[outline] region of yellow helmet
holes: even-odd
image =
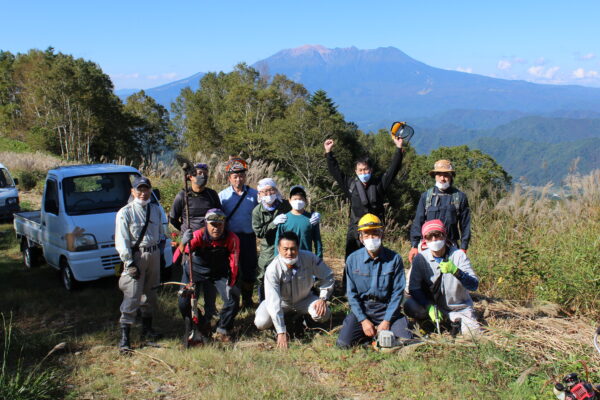
[[[377,216],[373,214],[368,213],[361,217],[361,218],[358,223],[358,231],[370,230],[371,229],[382,229],[383,225],[381,221]]]

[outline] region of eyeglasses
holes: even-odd
[[[194,177],[198,175],[207,176],[208,176],[208,171],[202,170],[195,170],[190,172],[190,176]]]
[[[276,190],[272,188],[268,188],[270,189],[264,189],[259,192],[262,195],[276,194]]]
[[[445,236],[443,233],[439,232],[431,232],[424,236],[425,240],[427,240],[429,241],[433,239],[441,239]]]

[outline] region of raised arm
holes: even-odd
[[[388,169],[384,174],[381,180],[382,190],[386,192],[401,168],[403,156],[402,145],[402,139],[393,138],[395,144],[397,149],[392,160]]]
[[[338,184],[344,193],[347,198],[351,198],[347,182],[347,178],[343,172],[342,172],[336,159],[334,156],[332,149],[334,145],[334,141],[331,139],[327,139],[324,144],[326,154],[328,169],[330,173],[334,179]]]

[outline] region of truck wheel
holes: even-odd
[[[64,287],[67,291],[73,291],[77,289],[80,283],[76,280],[70,267],[66,261],[61,262],[61,280]]]
[[[37,249],[28,245],[29,244],[25,241],[22,252],[23,256],[23,263],[27,269],[35,268],[40,266],[39,257],[39,253]]]

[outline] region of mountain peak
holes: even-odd
[[[330,53],[332,50],[321,45],[311,45],[307,44],[302,46],[291,49],[288,50],[289,54],[293,56],[299,56],[308,53],[316,52],[322,55]]]

